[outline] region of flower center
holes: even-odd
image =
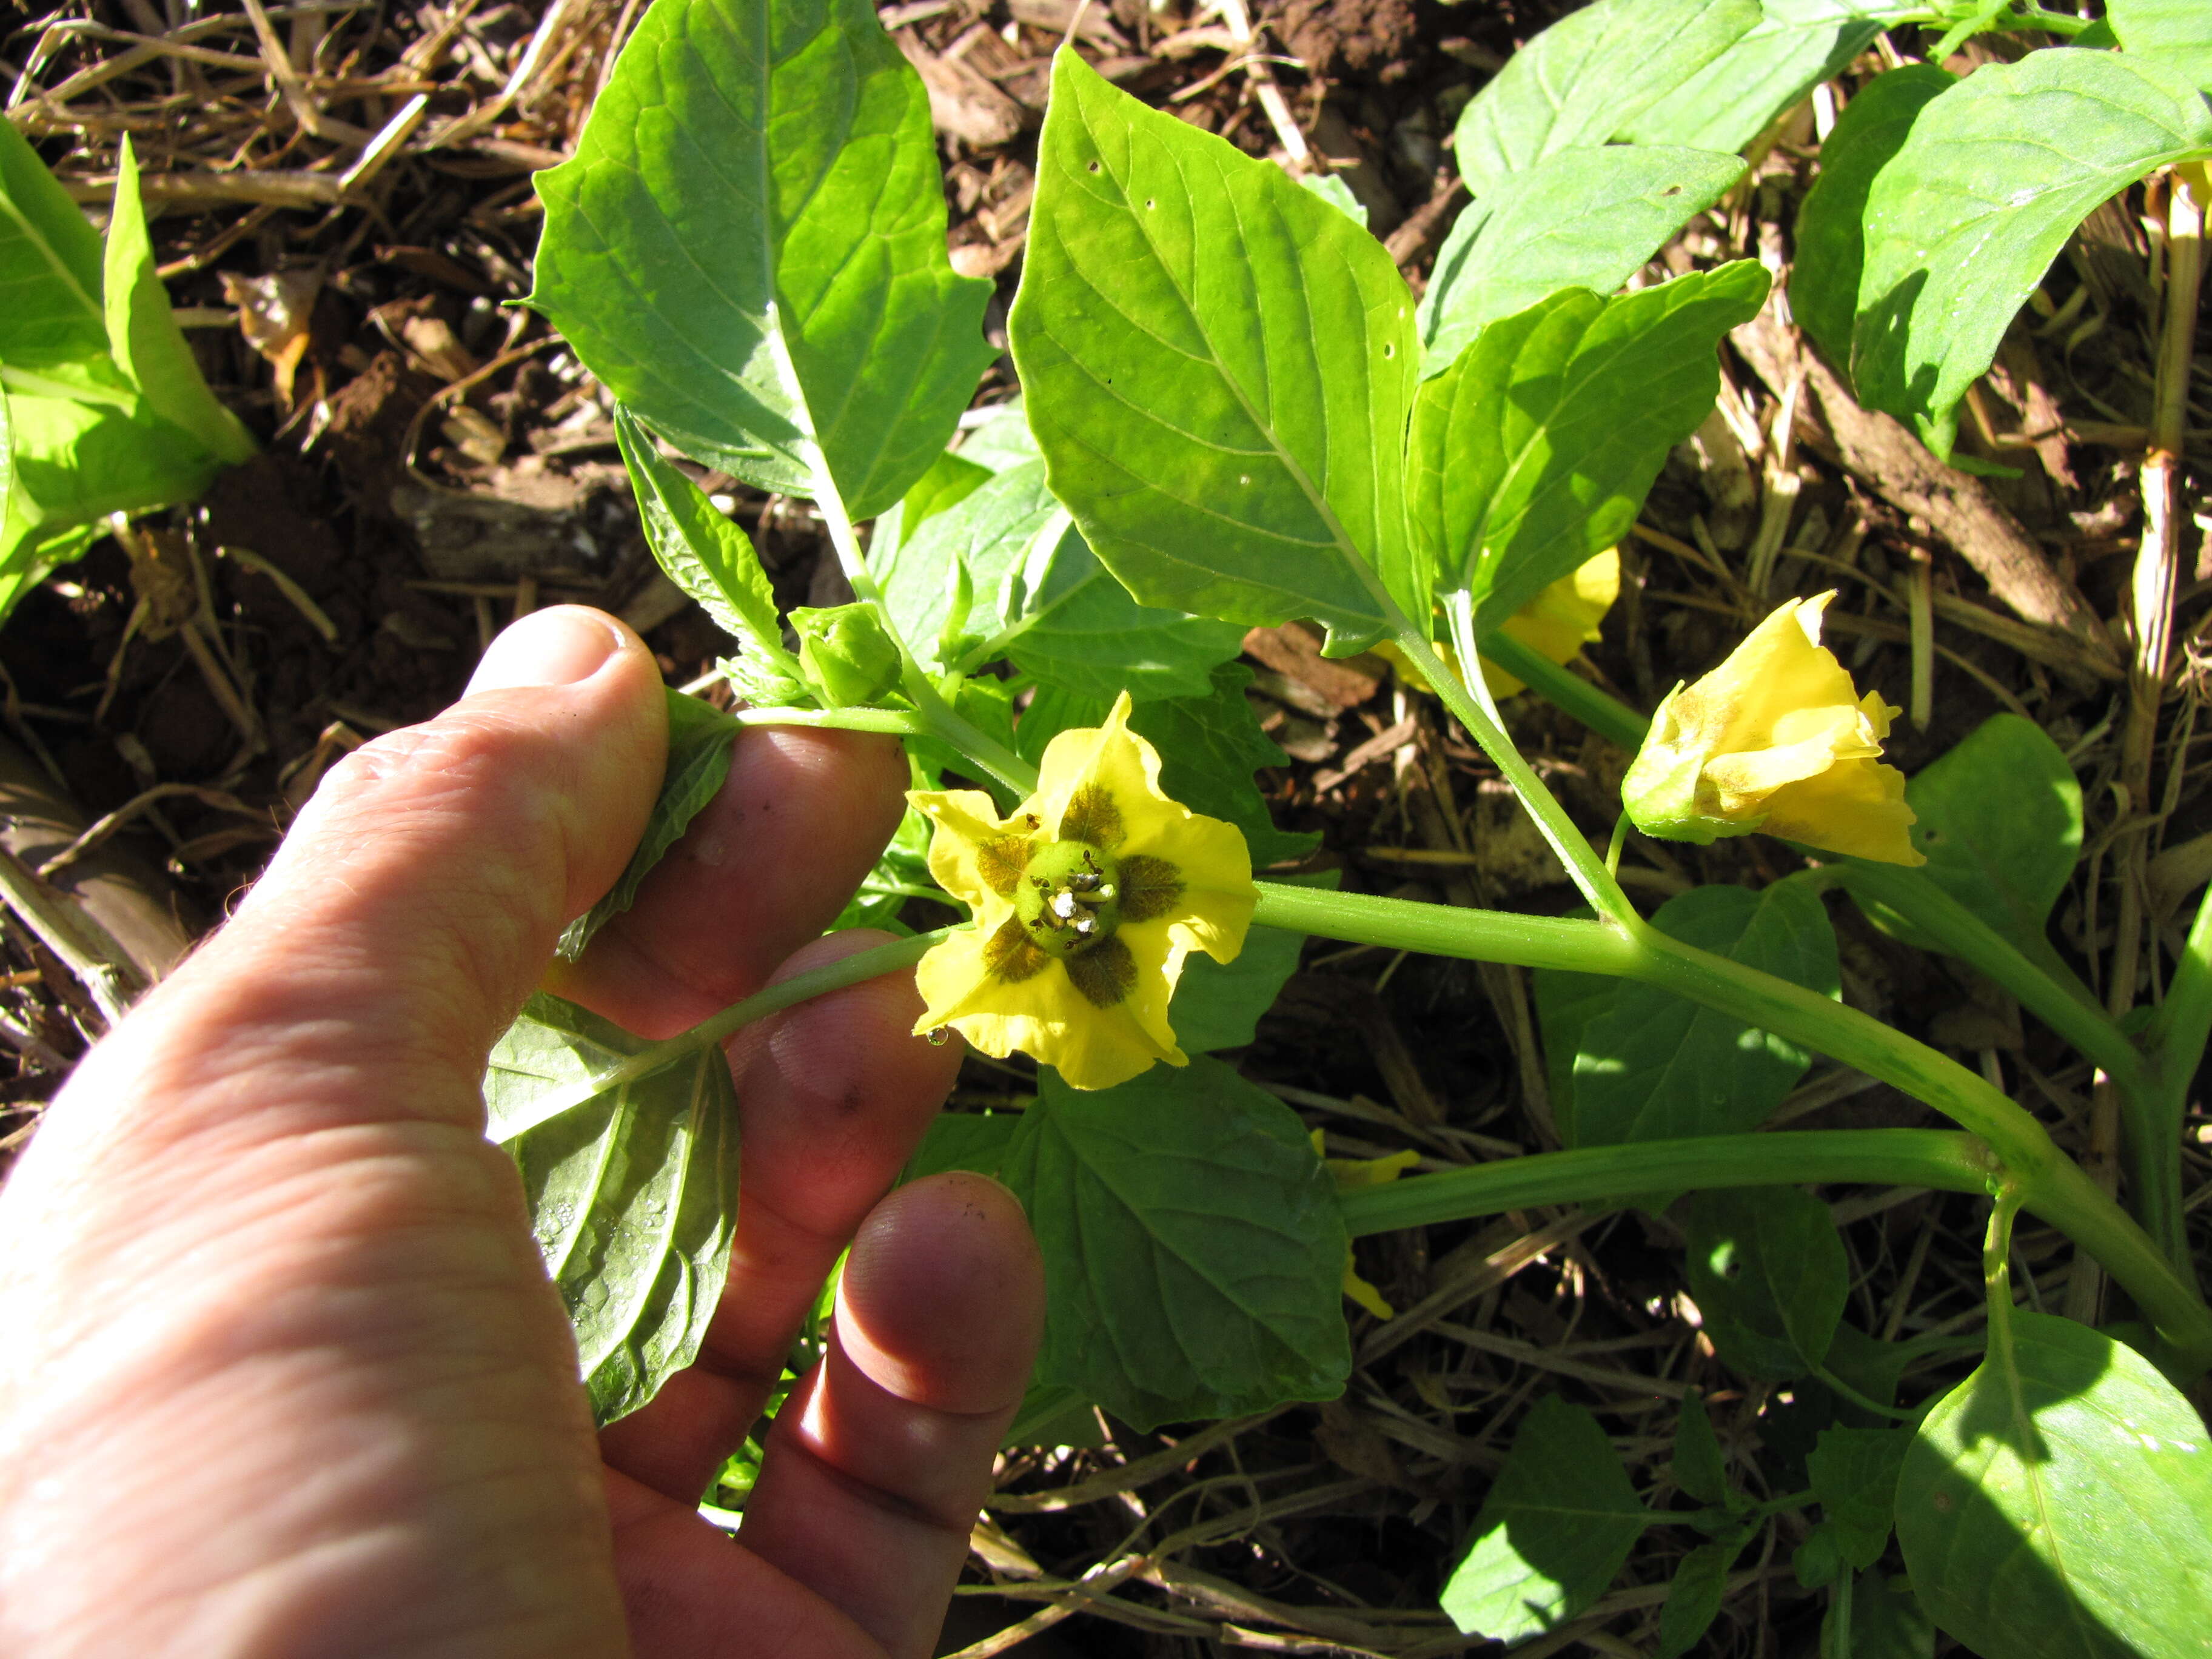
[[[1042,951],[1065,958],[1079,956],[1112,938],[1122,915],[1121,873],[1117,860],[1099,848],[1083,841],[1060,840],[1044,843],[1032,852],[1014,896],[1015,910],[1029,939]]]

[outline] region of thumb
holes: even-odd
[[[286,1079],[281,1099],[255,1099],[256,1110],[307,1115],[305,1121],[263,1122],[275,1131],[415,1116],[480,1125],[479,1086],[486,1051],[543,971],[560,929],[611,886],[641,833],[665,760],[665,717],[659,671],[646,647],[627,627],[593,610],[566,605],[526,616],[493,641],[463,699],[434,720],[378,738],[330,772],[232,921],[155,994],[128,1023],[138,1097],[199,1098],[213,1071],[231,1085],[213,1091],[235,1107],[256,1070],[271,1066]],[[166,1061],[182,1074],[147,1077]]]

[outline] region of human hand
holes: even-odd
[[[955,1174],[884,1194],[951,1085],[959,1052],[907,1036],[921,1005],[907,975],[864,981],[746,1029],[732,1044],[744,1157],[732,1277],[699,1360],[644,1409],[594,1438],[566,1319],[533,1244],[514,1168],[483,1135],[482,1074],[489,1047],[544,971],[557,931],[613,883],[659,781],[666,736],[657,670],[636,637],[598,613],[567,607],[528,617],[495,641],[461,704],[366,747],[331,773],[238,915],[82,1063],[0,1196],[0,1644],[11,1656],[279,1656],[926,1655],[932,1647],[1001,1433],[1023,1394],[1042,1320],[1042,1270],[1018,1205],[993,1182]],[[757,730],[744,734],[723,792],[557,988],[645,1036],[672,1035],[785,973],[881,941],[874,935],[817,938],[896,823],[905,769],[894,743],[853,733]],[[817,1287],[852,1241],[827,1357],[779,1415],[738,1544],[698,1518],[697,1496],[752,1425]]]

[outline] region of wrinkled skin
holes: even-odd
[[[665,750],[658,672],[639,641],[598,613],[567,608],[528,617],[495,643],[466,698],[437,720],[371,744],[331,774],[238,915],[87,1058],[0,1198],[0,1650],[27,1656],[921,1656],[934,1640],[1001,1431],[1022,1395],[1041,1321],[1042,1273],[1018,1206],[994,1182],[955,1174],[884,1194],[950,1086],[960,1052],[907,1036],[921,1007],[908,975],[866,981],[748,1029],[729,1048],[743,1115],[743,1203],[729,1285],[699,1361],[641,1412],[594,1437],[564,1316],[532,1245],[516,1172],[483,1138],[479,1083],[488,1047],[546,969],[557,931],[611,885],[638,836]],[[905,769],[894,744],[852,733],[750,731],[741,738],[729,782],[621,918],[555,988],[648,1036],[679,1030],[765,982],[878,941],[817,936],[896,823]],[[826,1359],[779,1418],[739,1544],[701,1521],[695,1501],[751,1425],[815,1289],[848,1240],[854,1246]]]

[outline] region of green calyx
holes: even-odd
[[[1115,857],[1085,841],[1061,840],[1042,844],[1032,852],[1013,896],[1016,913],[1029,939],[1042,951],[1063,958],[1078,957],[1113,938],[1122,915],[1121,871]]]

